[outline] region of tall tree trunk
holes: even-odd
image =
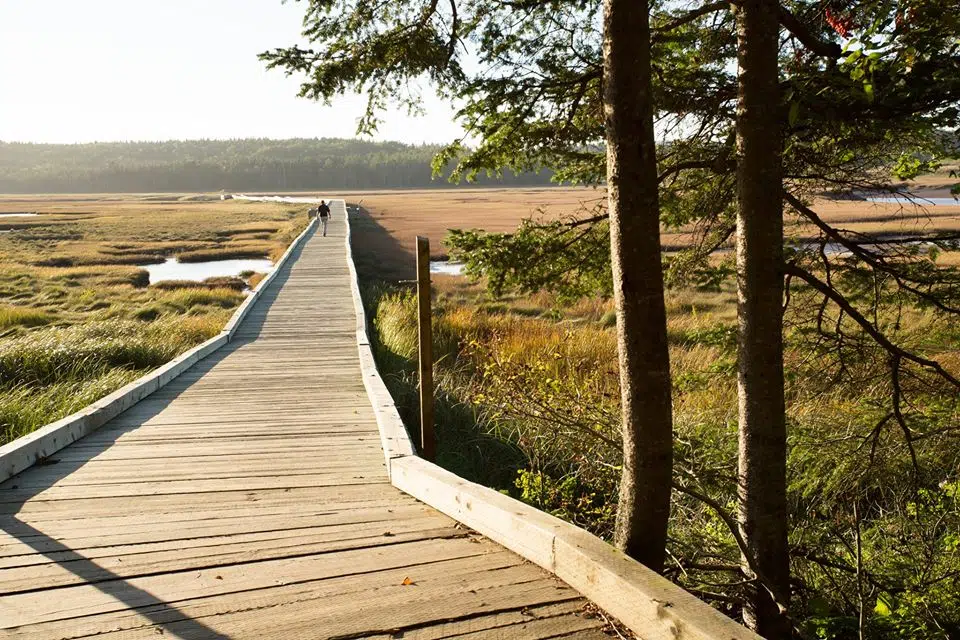
[[[783,365],[782,311],[783,290],[782,155],[782,132],[778,66],[779,25],[777,0],[740,0],[733,5],[737,23],[739,78],[737,121],[738,187],[737,248],[739,344],[738,361],[740,526],[753,566],[782,605],[789,601],[789,565],[787,543],[786,476],[786,440]],[[746,624],[767,638],[788,638],[791,627],[766,589],[755,582],[744,615]],[[753,571],[743,559],[748,575]]]
[[[615,538],[616,546],[651,569],[662,571],[670,506],[672,471],[672,434],[671,393],[659,228],[658,187],[651,82],[649,8],[646,0],[604,0],[604,104],[607,147],[607,179],[623,420],[623,464]]]

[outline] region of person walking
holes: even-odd
[[[330,217],[330,209],[328,205],[322,200],[318,208],[318,215],[322,228],[322,236],[326,237],[327,233],[327,227],[328,221]]]

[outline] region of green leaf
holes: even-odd
[[[788,116],[788,122],[791,127],[794,126],[798,118],[800,109],[800,103],[796,101],[793,101],[790,106]]]
[[[890,595],[885,593],[878,596],[874,610],[876,614],[882,617],[888,617],[892,615],[893,611],[893,601]]]

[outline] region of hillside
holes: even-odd
[[[428,145],[408,145],[396,142],[374,142],[352,139],[241,139],[237,140],[199,140],[152,142],[115,142],[66,145],[0,142],[0,193],[188,192],[231,190],[297,190],[395,188],[439,188],[448,186],[446,179],[432,179],[430,162],[439,147]],[[505,186],[549,184],[549,173],[536,174],[506,175],[499,179],[480,176],[476,183]]]

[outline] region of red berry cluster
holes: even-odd
[[[853,18],[848,15],[840,13],[836,13],[828,7],[824,9],[825,20],[834,30],[834,31],[842,37],[847,38],[852,34],[852,30],[855,26]]]

